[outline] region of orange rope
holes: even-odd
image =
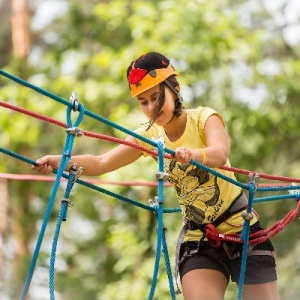
[[[159,186],[157,182],[135,181],[129,181],[107,180],[103,180],[87,177],[80,177],[85,181],[94,184],[107,184],[111,185],[130,186],[145,186],[154,187]],[[55,176],[35,175],[18,174],[0,173],[0,179],[16,180],[35,181],[41,181],[52,182],[55,180]],[[166,182],[164,187],[170,187],[170,184]],[[62,181],[66,181],[67,179],[62,178]]]

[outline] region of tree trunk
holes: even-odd
[[[27,0],[12,0],[12,13],[11,17],[12,29],[12,40],[13,50],[14,56],[20,59],[25,61],[27,60],[30,48],[30,35],[29,26],[30,16],[28,4]]]

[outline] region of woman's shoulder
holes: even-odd
[[[209,107],[199,106],[198,107],[186,110],[188,116],[190,116],[190,118],[197,120],[202,119],[206,119],[210,116],[214,114],[219,114],[217,111],[212,108]]]
[[[198,124],[199,128],[201,128],[203,129],[205,125],[207,120],[210,116],[214,115],[218,116],[224,125],[225,126],[223,118],[221,114],[212,108],[210,107],[198,106],[198,107],[191,109],[186,110],[187,113],[189,117],[191,123],[195,123]]]
[[[200,114],[204,112],[211,112],[216,113],[216,109],[215,111],[213,108],[205,106],[199,106],[195,108],[192,108],[186,109],[187,114],[194,115]]]

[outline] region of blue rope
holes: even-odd
[[[115,123],[108,120],[101,116],[97,115],[85,109],[84,113],[90,117],[110,126],[117,129],[138,139],[156,148],[157,148],[157,142],[153,141],[142,136],[133,131],[127,129]],[[49,92],[25,81],[24,80],[6,72],[0,69],[0,74],[14,81],[48,97],[61,103],[73,108],[73,106],[70,102]],[[240,187],[247,190],[249,185],[244,184],[226,176],[219,172],[193,160],[192,159],[190,163],[214,175]],[[173,155],[176,153],[172,150],[167,148],[164,148],[166,153]]]
[[[5,154],[23,161],[26,162],[31,165],[36,165],[35,161],[34,161],[23,156],[14,152],[9,150],[2,147],[0,147],[0,152],[4,153]]]
[[[160,205],[156,203],[152,206],[155,208],[157,223],[157,236],[156,253],[154,267],[151,286],[149,293],[148,300],[152,300],[154,296],[155,290],[157,283],[158,274],[159,270],[159,266],[161,250],[162,240],[162,232],[161,228],[163,225],[161,222],[161,212]]]
[[[90,187],[108,195],[155,212],[156,213],[158,226],[157,233],[158,235],[155,267],[153,277],[153,282],[156,286],[159,266],[159,256],[161,251],[164,251],[172,299],[175,299],[174,289],[171,272],[163,222],[163,213],[179,212],[181,208],[163,209],[164,189],[163,180],[159,179],[158,183],[158,204],[152,207],[146,206],[132,200],[95,186],[79,179],[77,183]],[[69,178],[68,184],[65,194],[66,198],[69,194],[73,184],[69,184],[72,180],[72,176],[68,176],[63,172],[70,159],[74,140],[74,135],[68,134],[59,168],[56,172],[56,177],[46,210],[43,222],[31,263],[29,269],[22,294],[21,299],[25,299],[31,281],[37,258],[54,202],[61,176],[62,177]],[[154,142],[140,135],[91,112],[85,110],[83,106],[79,104],[79,110],[80,114],[74,125],[75,128],[81,123],[84,114],[111,126],[153,146],[158,149],[159,157],[159,172],[163,172],[163,162],[164,158],[163,153],[164,151],[174,156],[174,151],[168,148],[164,148],[161,142]],[[274,200],[295,198],[297,194],[261,198],[254,199],[254,188],[252,183],[247,185],[228,177],[217,171],[192,160],[190,163],[212,174],[240,187],[249,191],[249,203],[247,211],[250,214],[252,210],[253,202],[271,201]],[[68,130],[72,125],[70,114],[72,108],[74,110],[75,104],[70,102],[4,71],[0,69],[0,74],[16,82],[57,101],[68,106],[67,111],[67,120]],[[56,227],[51,254],[49,287],[50,289],[51,300],[54,299],[54,272],[55,256],[58,238],[62,220],[66,220],[68,204],[63,200]],[[250,220],[245,220],[240,238],[244,241],[242,257],[238,299],[242,299],[244,281],[245,275],[250,229]],[[295,190],[300,190],[300,186],[294,186],[292,187],[279,187],[257,188],[257,191]],[[0,152],[5,153],[34,165],[35,162],[0,147]],[[152,283],[149,299],[153,298],[155,287]]]
[[[142,203],[114,193],[110,191],[92,184],[80,179],[79,178],[76,182],[81,185],[85,186],[99,192],[107,195],[111,197],[125,202],[136,206],[149,211],[155,211],[155,209],[151,206],[146,205]],[[28,164],[32,165],[36,165],[36,162],[21,155],[7,149],[0,147],[0,152],[28,163]],[[181,212],[181,208],[177,207],[178,208],[164,208],[163,212],[166,213],[174,213]],[[68,179],[69,177],[67,174],[63,173],[62,177]],[[57,170],[53,170],[53,174],[57,174]]]
[[[172,300],[176,299],[175,295],[175,291],[173,283],[172,271],[171,270],[166,240],[165,233],[165,229],[163,221],[163,213],[164,191],[164,182],[165,178],[164,167],[164,151],[163,153],[164,146],[163,141],[159,140],[157,144],[158,146],[158,193],[157,202],[154,203],[157,221],[157,240],[156,255],[153,274],[152,282],[150,290],[148,299],[152,300],[154,296],[159,270],[159,265],[161,253],[162,251],[164,254],[168,278],[169,282],[169,288]]]
[[[169,284],[169,288],[171,296],[171,299],[176,299],[176,295],[174,286],[172,272],[169,256],[167,244],[165,234],[165,230],[163,230],[162,246],[162,250],[164,253],[165,262],[166,268]]]
[[[241,263],[240,276],[239,281],[238,300],[242,300],[243,296],[244,283],[245,279],[246,268],[248,253],[249,240],[250,230],[250,218],[248,219],[246,218],[244,222],[243,228],[240,237],[241,240],[243,240],[243,245]],[[251,216],[252,212],[254,195],[255,187],[254,183],[249,183],[249,198],[247,210],[247,215]]]
[[[111,192],[99,187],[80,179],[75,182],[82,185],[115,198],[140,207],[141,208],[155,212],[157,209],[140,203],[119,195]],[[31,165],[35,165],[35,161],[25,157],[10,150],[0,147],[0,152],[1,152],[12,157],[25,162]],[[288,195],[281,195],[272,197],[258,198],[253,199],[253,202],[261,202],[274,200],[285,199],[293,199],[297,198],[296,194],[292,194]],[[26,280],[23,292],[27,291],[29,286],[28,283],[29,278],[29,274],[33,273],[33,268],[34,270],[33,264],[35,259],[33,257]],[[281,187],[283,186],[276,187],[276,190],[290,191],[295,190],[299,190],[300,186],[299,185],[295,186]],[[170,209],[164,209],[162,213],[170,213],[179,212],[182,210],[179,208],[172,208]],[[38,239],[37,245],[33,256],[36,256],[36,253],[39,246],[44,226],[45,220],[44,220],[39,238]],[[63,172],[62,177],[69,179],[69,175]],[[57,174],[57,170],[53,170],[53,174]],[[163,244],[163,249],[167,251],[167,249]],[[50,205],[48,203],[48,208]],[[21,299],[25,299],[24,297]]]
[[[36,245],[31,262],[29,268],[22,293],[21,298],[21,300],[25,300],[31,282],[37,259],[45,233],[46,229],[52,210],[54,203],[55,197],[60,183],[60,179],[62,171],[66,166],[68,161],[65,158],[61,160],[61,163],[57,173],[57,176],[54,183],[49,200],[45,213],[43,221]]]
[[[265,202],[281,200],[288,199],[292,199],[296,197],[294,195],[290,195],[288,194],[286,195],[280,195],[268,197],[256,198],[255,197],[254,202]],[[300,188],[300,186],[296,186],[294,187],[290,187],[289,190],[295,190]]]
[[[156,255],[153,274],[152,282],[149,294],[148,300],[152,300],[154,296],[158,276],[161,251],[163,234],[164,227],[163,222],[163,214],[164,188],[163,179],[158,177],[158,193],[157,202],[155,202],[153,206],[155,209],[157,221],[157,236]],[[157,144],[158,148],[158,176],[163,173],[164,169],[163,143],[159,140]]]
[[[165,230],[163,222],[163,204],[165,196],[164,195],[164,183],[165,179],[164,166],[164,144],[162,140],[158,142],[158,162],[159,170],[158,189],[159,199],[158,197],[159,209],[159,214],[158,216],[159,220],[158,224],[159,224],[158,228],[161,235],[162,245],[161,243],[162,250],[160,251],[163,251],[166,264],[167,272],[169,283],[169,289],[171,294],[171,298],[174,300],[176,298],[175,295],[175,291],[173,283],[173,279],[171,270],[170,265],[167,245],[165,235]],[[159,254],[158,252],[157,255]]]
[[[46,96],[63,104],[70,107],[74,107],[73,106],[71,102],[64,99],[41,88],[30,83],[18,77],[8,73],[1,69],[0,70],[0,75],[1,75],[8,78],[9,79],[18,83],[19,84],[31,89],[41,94]]]
[[[289,186],[282,186],[266,187],[260,187],[258,186],[256,190],[258,192],[268,192],[272,191],[270,192],[279,191],[290,191],[291,189],[298,190],[300,189],[300,185],[293,185]]]
[[[59,188],[60,180],[67,165],[70,159],[74,140],[74,135],[68,133],[66,140],[61,160],[60,164],[52,190],[46,210],[40,232],[36,245],[34,252],[29,268],[21,296],[21,300],[25,300],[27,295],[32,278],[36,264],[38,256],[45,233],[47,226],[52,210],[58,189]],[[75,123],[76,126],[79,125],[83,118],[84,109],[82,105],[79,108],[80,113],[76,122]],[[67,114],[68,126],[72,127],[71,119],[69,116],[71,113],[71,109],[69,106],[67,109]]]
[[[53,240],[52,247],[50,262],[49,275],[49,283],[50,299],[53,300],[55,299],[54,290],[54,286],[55,264],[57,245],[61,227],[62,221],[66,221],[67,217],[67,213],[69,205],[68,200],[70,196],[71,191],[74,184],[74,174],[70,174],[64,196],[64,198],[61,202],[61,206],[57,221]]]

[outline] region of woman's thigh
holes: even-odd
[[[185,300],[223,300],[224,296],[228,283],[227,279],[222,272],[216,270],[208,269],[195,269],[186,273],[182,278],[182,285],[183,295]]]
[[[277,282],[273,281],[271,282],[260,284],[247,284],[244,286],[243,299],[246,300],[253,300],[251,299],[260,300],[278,300],[280,299],[278,291]]]

